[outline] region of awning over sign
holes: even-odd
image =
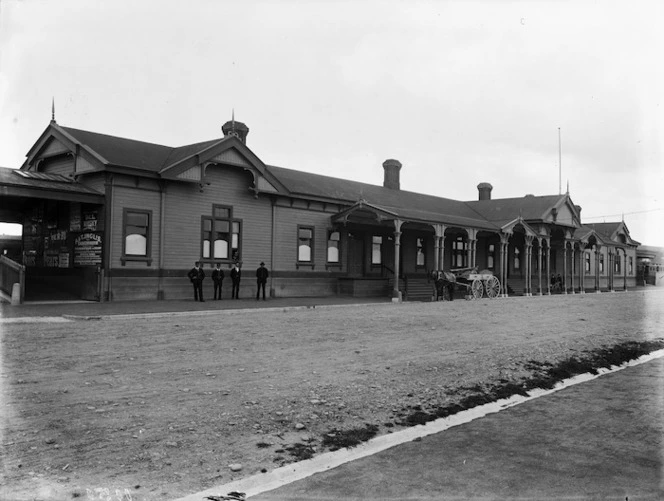
[[[6,204],[14,205],[16,198],[30,198],[98,204],[103,204],[105,199],[103,194],[79,183],[74,179],[59,174],[50,174],[0,167],[0,209],[9,209]]]

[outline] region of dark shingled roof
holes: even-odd
[[[610,238],[617,229],[621,226],[622,222],[605,222],[601,223],[596,223],[586,224],[587,227],[594,229],[596,233],[597,233],[603,237]]]
[[[362,199],[374,205],[395,213],[404,218],[422,220],[445,221],[451,223],[474,225],[480,228],[496,229],[495,225],[488,223],[464,202],[402,190],[395,190],[376,185],[353,181],[274,166],[267,166],[268,170],[293,194],[313,196],[321,199],[340,200],[352,204]]]
[[[500,226],[512,221],[520,215],[525,221],[534,220],[541,220],[546,211],[555,206],[566,195],[549,195],[545,196],[527,196],[519,198],[511,198],[471,201],[466,203],[483,218]]]
[[[549,209],[561,201],[564,195],[539,196],[529,196],[518,198],[496,199],[466,202],[401,190],[390,189],[380,186],[268,165],[267,170],[288,190],[289,194],[347,203],[351,205],[362,199],[376,206],[397,214],[400,218],[425,221],[437,221],[494,230],[520,216],[525,220],[540,220]],[[156,173],[168,166],[202,151],[227,139],[220,138],[176,148],[65,127],[58,126],[66,133],[102,157],[111,165],[127,167]]]
[[[165,167],[205,149],[210,146],[223,140],[223,137],[212,140],[175,148],[161,145],[92,132],[61,126],[59,127],[69,134],[82,144],[88,147],[100,155],[112,165],[128,167],[154,172],[158,172]]]

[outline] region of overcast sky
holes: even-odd
[[[568,184],[573,202],[581,206],[584,223],[625,220],[633,238],[647,245],[664,246],[663,92],[664,8],[661,1],[379,1],[186,1],[3,0],[0,7],[0,166],[20,168],[28,150],[48,125],[54,96],[57,122],[65,126],[178,147],[222,136],[220,127],[232,114],[251,129],[246,143],[264,163],[382,185],[384,159],[395,158],[402,162],[401,188],[460,200],[476,200],[478,182],[491,182],[494,198],[556,194]],[[558,127],[561,131],[562,161],[559,165]]]

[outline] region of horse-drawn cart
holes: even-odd
[[[466,297],[473,299],[480,299],[485,295],[492,299],[496,297],[500,294],[501,288],[500,281],[488,270],[482,270],[479,274],[476,268],[460,268],[453,269],[448,272],[442,271],[433,271],[436,293],[439,298],[443,298],[447,295],[450,297],[457,285],[466,289]]]

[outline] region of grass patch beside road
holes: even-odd
[[[526,364],[526,368],[532,372],[531,376],[522,379],[516,382],[502,381],[485,389],[480,384],[466,389],[469,393],[462,397],[459,402],[425,411],[418,405],[411,408],[396,424],[404,427],[419,425],[455,414],[482,405],[517,395],[528,396],[528,391],[539,388],[544,389],[552,389],[556,384],[572,377],[587,373],[597,374],[599,369],[618,366],[660,349],[664,349],[664,338],[650,341],[631,341],[600,349],[578,357],[571,357],[554,364],[531,360]]]

